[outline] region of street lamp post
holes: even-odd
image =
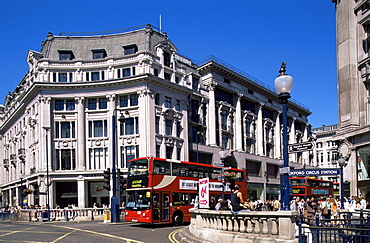
[[[46,132],[46,139],[45,137],[46,143],[46,147],[45,145],[46,153],[46,195],[47,199],[46,202],[46,206],[48,214],[48,222],[50,222],[50,200],[49,185],[50,187],[49,178],[49,170],[48,153],[48,133],[50,129],[50,127],[43,127],[43,128]]]
[[[116,109],[113,113],[112,118],[112,179],[113,183],[112,188],[112,192],[113,194],[111,198],[111,207],[110,205],[111,210],[111,214],[112,218],[111,217],[111,222],[115,223],[120,221],[120,216],[119,203],[118,199],[116,195],[117,191],[117,184],[116,163],[116,127],[117,129],[116,122],[116,114],[115,116]],[[123,123],[126,119],[122,114],[121,116],[118,120]]]
[[[341,209],[344,209],[344,177],[343,179],[344,175],[343,170],[345,163],[346,162],[344,158],[339,158],[338,161],[338,163],[341,169],[340,182],[340,197],[341,205]]]
[[[290,91],[292,90],[293,82],[294,82],[293,78],[285,73],[286,69],[286,64],[287,63],[283,62],[279,71],[280,75],[276,78],[274,84],[276,90],[279,95],[279,99],[281,100],[282,105],[283,135],[283,162],[284,160],[283,169],[283,183],[280,194],[281,194],[281,210],[290,210],[289,201],[289,164],[288,145],[287,122],[287,106],[288,100],[291,96],[290,95]]]
[[[23,181],[24,173],[23,175],[22,170],[19,174],[20,182],[20,207],[23,208]]]
[[[225,185],[224,170],[225,168],[224,161],[227,154],[227,151],[223,150],[219,151],[219,154],[222,165],[222,178],[221,176],[222,180],[222,198],[224,201],[225,197],[224,199]]]

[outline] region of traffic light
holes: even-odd
[[[103,186],[103,188],[109,191],[111,190],[110,181],[110,177],[111,171],[110,173],[110,168],[107,168],[104,172],[104,181],[106,184],[107,185]]]
[[[117,169],[117,175],[119,186],[119,190],[122,192],[124,188],[124,177],[123,173],[121,173],[120,169]]]

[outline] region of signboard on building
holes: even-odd
[[[298,170],[292,170],[289,172],[289,176],[293,177],[297,177],[314,176],[320,176],[333,175],[337,175],[341,174],[341,171],[342,170],[333,168],[334,169],[316,169]]]
[[[300,143],[292,144],[288,145],[288,152],[290,153],[294,153],[306,151],[310,151],[313,150],[314,146],[315,145],[311,142],[304,142]]]

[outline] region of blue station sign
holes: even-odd
[[[341,174],[341,169],[337,169],[333,168],[335,169],[315,169],[297,170],[290,170],[289,175],[289,176],[293,177],[308,176],[320,176],[333,175],[337,175]]]

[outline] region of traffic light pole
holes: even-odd
[[[113,194],[111,198],[111,203],[110,207],[111,211],[111,222],[114,223],[121,221],[120,220],[119,214],[120,216],[119,204],[118,199],[116,195],[117,191],[117,187],[116,166],[116,117],[113,113],[112,118],[112,185],[112,192]]]

